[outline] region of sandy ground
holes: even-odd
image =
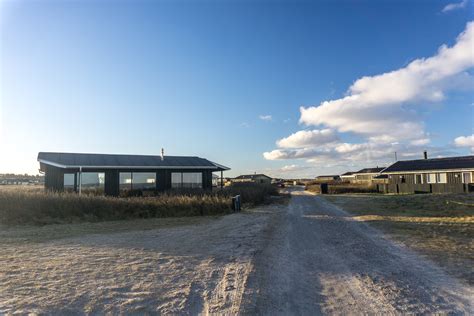
[[[288,205],[275,205],[224,217],[187,219],[166,226],[167,220],[146,221],[146,230],[140,229],[140,222],[91,225],[86,234],[79,234],[73,226],[64,225],[75,237],[65,237],[63,233],[47,232],[57,237],[48,239],[33,229],[5,229],[0,232],[0,313],[29,312],[56,314],[153,313],[194,314],[202,313],[243,314],[345,314],[379,313],[447,313],[472,314],[474,291],[446,274],[439,268],[406,249],[396,245],[365,223],[348,219],[350,215],[321,198],[296,189]]]
[[[184,219],[176,226],[171,219],[171,227],[160,224],[158,229],[153,229],[153,225],[142,223],[149,229],[110,233],[87,234],[79,237],[44,240],[44,231],[34,235],[30,229],[5,231],[0,234],[0,253],[0,314],[16,312],[23,313],[27,312],[57,314],[89,313],[93,314],[118,313],[181,313],[192,314],[214,312],[233,314],[239,310],[245,283],[252,267],[252,260],[259,246],[259,236],[269,217],[259,209],[249,213],[234,214],[217,218],[196,218]],[[111,230],[108,223],[96,225],[96,230]],[[109,224],[123,230],[126,222]],[[57,229],[46,233],[57,234],[62,225],[58,225]],[[74,227],[70,230],[75,232],[88,229]],[[134,222],[134,226],[141,223]]]

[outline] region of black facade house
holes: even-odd
[[[455,157],[398,161],[382,171],[382,174],[388,175],[388,183],[384,188],[386,193],[459,193],[472,191],[474,183],[474,156],[461,156]]]
[[[267,184],[271,184],[272,182],[272,178],[264,174],[258,174],[254,173],[256,174],[241,175],[237,177],[232,180],[232,183],[248,183]]]
[[[212,172],[220,172],[220,177],[224,176],[222,172],[231,169],[200,157],[176,156],[129,155],[109,154],[64,153],[46,152],[40,152],[37,157],[40,164],[40,171],[45,173],[45,189],[53,191],[62,191],[67,190],[81,193],[86,190],[104,191],[105,195],[118,196],[123,192],[135,190],[145,192],[157,192],[175,189],[197,189],[212,190]]]

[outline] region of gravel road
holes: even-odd
[[[429,314],[434,313],[473,314],[473,290],[451,278],[431,263],[385,239],[382,234],[361,222],[352,221],[348,214],[322,198],[297,189],[291,191],[292,197],[288,204],[276,204],[237,214],[213,218],[154,219],[150,220],[45,226],[41,228],[0,228],[0,314],[20,313],[53,314],[232,314],[296,315],[309,314]],[[83,231],[83,234],[67,237],[69,231]]]
[[[379,232],[365,224],[351,220],[349,214],[318,196],[314,196],[301,190],[294,190],[288,207],[272,218],[269,226],[265,233],[265,245],[256,257],[254,271],[249,277],[241,311],[248,313],[269,314],[321,314],[440,313],[473,314],[473,290],[448,276],[436,266],[388,240]]]

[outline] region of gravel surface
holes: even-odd
[[[321,314],[440,313],[473,314],[473,289],[461,284],[428,261],[384,238],[382,234],[364,223],[351,220],[350,215],[322,198],[299,190],[292,192],[292,198],[288,207],[272,218],[272,223],[265,232],[266,244],[255,259],[254,271],[249,278],[243,309],[246,313],[271,314]]]
[[[15,229],[0,230],[0,314],[17,313],[58,314],[196,314],[201,313],[238,314],[371,314],[438,313],[473,314],[473,290],[446,275],[442,270],[408,250],[384,238],[382,234],[364,223],[351,220],[350,215],[323,199],[298,189],[293,191],[289,204],[275,204],[247,212],[215,218],[196,218],[180,219],[179,224],[165,225],[176,220],[158,219],[144,222],[121,222],[92,224],[85,234],[73,237],[58,237],[51,240],[31,237],[43,234],[41,228]],[[62,230],[58,236],[80,230],[80,225],[59,225],[53,230]],[[114,228],[120,228],[120,232],[109,232]],[[128,232],[123,225],[133,226]]]

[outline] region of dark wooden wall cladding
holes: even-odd
[[[170,190],[172,186],[171,174],[175,172],[182,173],[187,172],[202,173],[202,188],[205,190],[212,190],[212,171],[207,169],[125,169],[87,169],[82,172],[91,172],[104,173],[105,175],[104,191],[105,195],[114,196],[118,196],[120,193],[120,173],[140,172],[152,173],[156,173],[156,192]],[[74,191],[78,192],[79,181],[78,177],[79,169],[65,169],[47,165],[43,165],[43,170],[45,173],[45,189],[52,191],[64,191],[64,174],[74,174]]]
[[[378,192],[382,193],[401,194],[429,193],[466,193],[470,192],[474,189],[473,185],[458,183],[436,184],[421,184],[401,183],[396,184],[381,184],[377,185]]]

